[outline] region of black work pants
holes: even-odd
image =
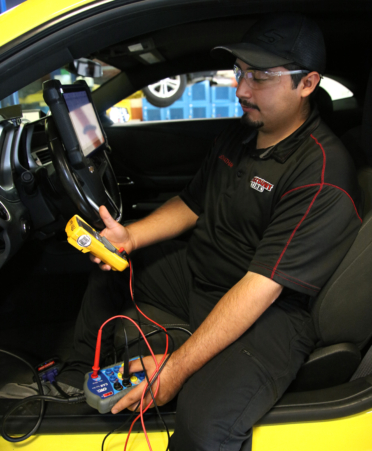
[[[291,382],[314,345],[315,336],[310,316],[304,309],[300,309],[284,296],[270,306],[249,330],[188,379],[178,396],[175,432],[172,437],[170,449],[174,451],[192,451],[240,450],[243,443],[249,441],[251,428],[279,399]],[[140,251],[133,255],[135,293],[137,301],[149,303],[190,322],[192,329],[196,329],[223,295],[223,290],[198,286],[193,279],[185,257],[185,244],[175,242],[167,242]],[[107,318],[121,313],[129,300],[128,291],[128,274],[101,271],[97,268],[92,274],[77,321],[74,348],[70,361],[70,368],[90,370],[92,364],[98,329]],[[101,355],[110,350],[114,325],[108,324],[104,329]]]

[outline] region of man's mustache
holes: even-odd
[[[260,111],[259,107],[256,105],[249,102],[245,100],[239,99],[239,103],[243,106],[248,107],[246,108],[258,109],[256,110]]]

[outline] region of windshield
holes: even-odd
[[[48,113],[49,108],[44,101],[42,93],[42,85],[45,80],[56,79],[60,80],[62,84],[71,84],[80,79],[84,79],[92,91],[97,89],[112,78],[119,74],[120,70],[96,59],[92,61],[100,64],[103,72],[102,77],[95,77],[94,79],[90,77],[83,77],[73,73],[66,67],[54,71],[26,86],[15,93],[7,99],[5,99],[1,102],[1,106],[4,107],[16,103],[21,104],[23,111],[28,110],[41,110],[45,113]]]

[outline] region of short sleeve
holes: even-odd
[[[336,269],[351,246],[361,224],[361,219],[354,203],[350,196],[340,188],[326,184],[322,186],[318,185],[306,187],[285,194],[278,203],[273,214],[271,222],[265,231],[249,267],[250,271],[261,274],[274,280],[278,283],[292,289],[312,296],[316,295]]]

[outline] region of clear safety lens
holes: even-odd
[[[234,65],[234,72],[236,80],[238,85],[242,78],[243,78],[252,89],[263,89],[267,87],[280,82],[280,77],[283,75],[287,75],[304,73],[305,74],[309,72],[304,70],[280,71],[262,70],[256,69],[252,69],[242,70],[239,66]]]

